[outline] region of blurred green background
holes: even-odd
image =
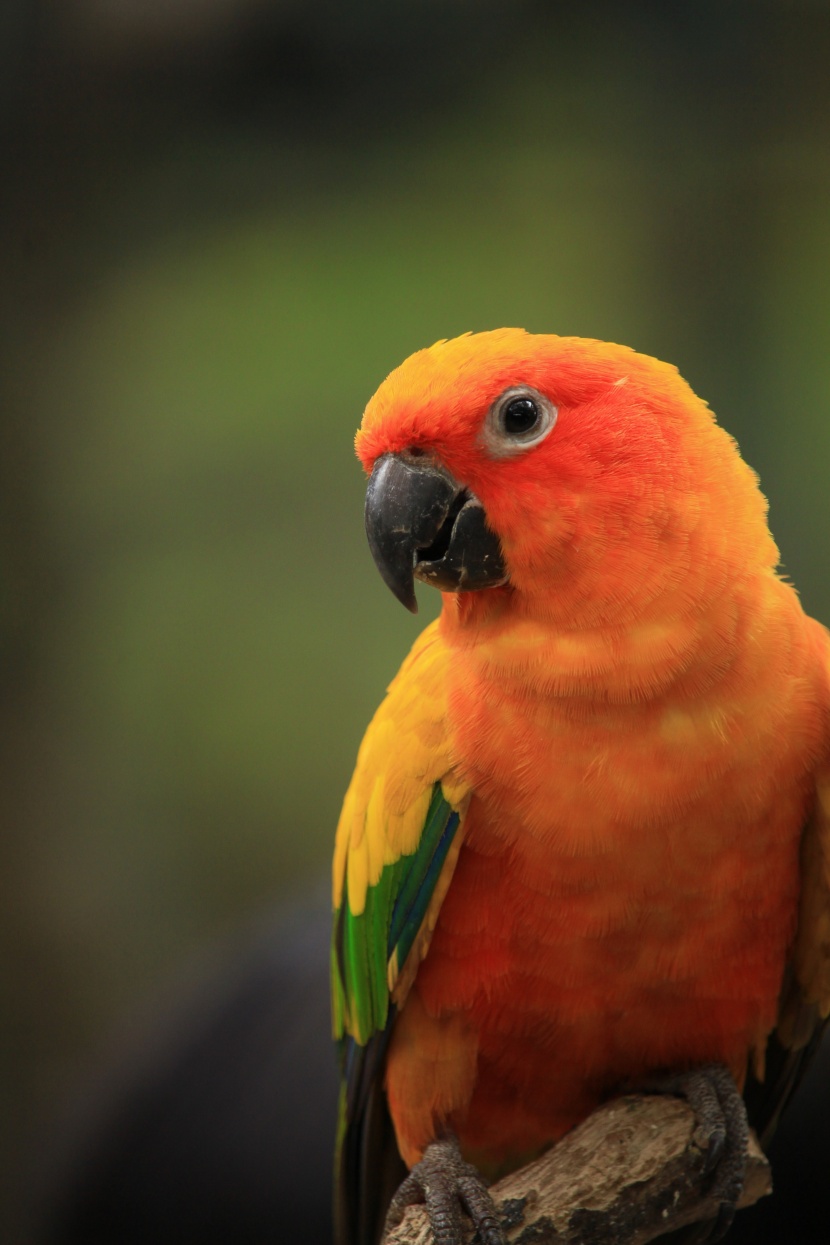
[[[0,549],[1,895],[0,1221],[14,1227],[21,1175],[74,1086],[91,1077],[114,1029],[188,956],[326,872],[334,823],[362,730],[409,643],[436,606],[423,591],[421,618],[410,619],[381,584],[363,542],[361,475],[350,444],[364,404],[385,374],[410,352],[441,337],[505,324],[614,339],[673,361],[714,408],[761,475],[784,562],[811,612],[830,622],[830,350],[830,6],[820,2],[523,3],[519,0],[363,0],[344,7],[331,0],[6,0],[0,18]]]

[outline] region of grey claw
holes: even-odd
[[[401,1222],[407,1208],[415,1204],[425,1204],[436,1245],[462,1245],[465,1238],[461,1212],[466,1212],[473,1224],[483,1245],[506,1245],[497,1210],[483,1179],[476,1169],[462,1158],[457,1141],[454,1137],[446,1137],[429,1145],[419,1163],[414,1166],[397,1191],[390,1204],[384,1231],[384,1237]]]

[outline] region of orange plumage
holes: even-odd
[[[662,1070],[722,1061],[742,1085],[749,1066],[761,1079],[768,1036],[779,1022],[782,1040],[795,1045],[830,1006],[827,796],[830,696],[828,633],[803,613],[794,590],[775,574],[778,553],[767,527],[765,501],[734,443],[672,367],[606,343],[499,330],[438,344],[413,356],[387,378],[367,408],[356,447],[368,472],[383,454],[432,456],[479,500],[503,551],[508,582],[479,591],[445,592],[441,617],[420,640],[383,710],[409,732],[429,723],[462,814],[460,849],[449,867],[432,937],[422,941],[392,1030],[384,1080],[399,1147],[409,1165],[446,1126],[458,1135],[465,1154],[491,1173],[516,1165],[561,1136],[607,1096]],[[520,384],[552,402],[556,426],[524,452],[496,452],[482,431],[499,395]],[[400,741],[391,739],[354,782],[380,781]],[[354,825],[341,823],[335,897]],[[802,885],[798,858],[805,825],[813,875]],[[781,990],[788,961],[796,983],[782,1004]]]

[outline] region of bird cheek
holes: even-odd
[[[543,506],[529,504],[515,507],[512,516],[493,516],[493,525],[499,533],[511,580],[517,588],[541,587],[541,581],[553,573],[571,574],[574,569],[573,558],[579,559],[579,525],[576,517],[569,506],[548,505]]]

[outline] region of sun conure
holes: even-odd
[[[366,531],[381,574],[402,602],[414,611],[413,576],[443,591],[442,615],[420,635],[367,731],[338,824],[334,862],[333,1006],[344,1071],[337,1167],[338,1240],[356,1245],[377,1241],[395,1184],[413,1167],[395,1207],[425,1197],[439,1241],[456,1240],[458,1205],[470,1210],[486,1242],[501,1239],[489,1199],[468,1164],[490,1177],[514,1168],[553,1143],[609,1096],[659,1079],[688,1076],[692,1103],[714,1094],[731,1129],[740,1088],[759,1129],[773,1126],[830,1009],[830,639],[779,574],[763,496],[734,442],[672,366],[611,343],[502,329],[439,342],[411,356],[385,380],[367,406],[355,445],[368,475]],[[727,1223],[737,1191],[733,1170],[723,1191]]]

